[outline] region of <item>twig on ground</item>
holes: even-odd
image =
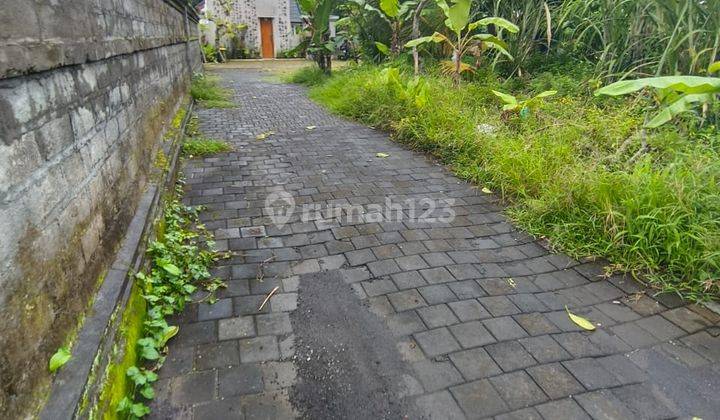
[[[258,309],[258,312],[260,312],[264,307],[269,300],[273,295],[279,288],[279,286],[276,286],[271,290],[265,298],[262,303]]]

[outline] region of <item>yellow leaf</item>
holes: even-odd
[[[568,310],[567,306],[565,306],[566,311],[570,319],[576,324],[582,328],[586,330],[592,331],[595,330],[595,327],[591,322],[584,318],[579,316],[572,313]]]
[[[267,131],[256,136],[256,139],[259,140],[263,140],[272,135],[276,133],[273,131]]]
[[[309,130],[313,130],[317,127],[315,126],[307,126],[306,129]]]
[[[480,190],[484,193],[489,194],[493,193],[492,192],[492,191],[486,187],[484,187]]]
[[[509,278],[505,281],[507,281],[508,285],[512,287],[512,288],[516,288],[516,283],[513,278]]]
[[[375,155],[379,158],[386,158],[390,156],[390,155],[386,153],[379,152]]]

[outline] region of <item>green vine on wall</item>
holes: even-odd
[[[130,345],[137,345],[138,365],[129,367],[125,373],[134,385],[131,393],[120,401],[115,410],[125,418],[134,419],[143,417],[151,412],[146,403],[154,398],[153,384],[158,378],[156,373],[166,358],[168,341],[178,333],[179,326],[170,326],[167,322],[167,317],[183,310],[186,304],[192,302],[192,296],[200,287],[209,293],[203,300],[215,302],[214,292],[225,285],[221,280],[212,277],[209,270],[215,261],[226,256],[213,250],[214,244],[212,237],[197,217],[202,208],[185,206],[177,198],[167,201],[163,217],[157,225],[157,239],[150,244],[147,253],[152,263],[149,269],[136,274],[137,283],[148,308],[142,337]],[[177,196],[182,195],[182,181],[179,181],[176,190]]]

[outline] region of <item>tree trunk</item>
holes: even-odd
[[[397,22],[393,22],[391,26],[392,30],[390,50],[391,54],[393,58],[397,56],[399,52],[399,36],[400,24],[398,20]]]
[[[417,6],[413,14],[412,31],[412,38],[415,39],[419,38],[420,34],[419,27],[419,16],[422,10],[428,1],[429,0],[421,0]],[[416,45],[412,49],[414,65],[414,73],[416,76],[419,75],[420,69],[419,54]]]
[[[453,76],[453,82],[455,87],[458,87],[460,82],[460,78],[461,58],[459,52],[456,48],[453,53],[453,54],[455,69]]]

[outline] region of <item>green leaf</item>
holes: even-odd
[[[498,17],[488,17],[479,20],[468,25],[468,30],[471,31],[475,29],[480,26],[496,25],[494,26],[505,29],[509,32],[513,33],[517,33],[519,30],[518,26],[510,22],[505,19]]]
[[[448,19],[445,22],[446,26],[455,32],[459,36],[460,32],[468,25],[470,12],[471,0],[457,0],[453,5],[449,7],[447,14]]]
[[[130,410],[131,414],[135,416],[136,417],[141,418],[150,413],[150,409],[144,404],[140,403],[136,403],[131,406]]]
[[[69,350],[65,347],[61,347],[52,356],[49,361],[49,371],[52,373],[56,372],[59,369],[70,360],[71,354]]]
[[[386,45],[380,42],[374,42],[375,45],[379,52],[383,54],[384,55],[388,55],[389,53],[389,47]]]
[[[179,327],[177,326],[170,326],[163,331],[163,334],[161,339],[159,343],[159,347],[164,347],[167,342],[179,332]]]
[[[386,16],[393,18],[398,16],[399,12],[399,0],[380,0],[379,3],[380,8]]]
[[[155,395],[153,387],[150,385],[144,385],[140,390],[140,394],[145,398],[149,400],[154,398]]]
[[[125,412],[129,411],[132,405],[132,401],[126,396],[119,402],[117,408],[116,407],[116,412]]]
[[[508,49],[507,44],[502,40],[493,35],[489,34],[483,34],[477,34],[472,36],[471,39],[477,39],[487,44],[494,44],[506,50]]]
[[[169,262],[165,261],[157,261],[157,264],[170,274],[175,276],[179,276],[181,274],[181,270],[175,265]]]
[[[405,47],[410,48],[424,43],[433,42],[437,43],[449,40],[445,36],[437,32],[436,31],[433,35],[429,36],[421,37],[410,41],[405,44]]]
[[[566,311],[570,319],[576,324],[582,328],[586,330],[591,331],[595,330],[595,327],[591,322],[584,318],[579,316],[572,313],[568,310],[567,306],[565,306]]]
[[[301,10],[307,14],[309,15],[313,13],[317,5],[317,1],[315,0],[298,0],[298,4]]]
[[[493,94],[497,96],[504,102],[507,104],[517,104],[517,100],[514,96],[501,92],[493,90],[492,89]]]
[[[645,125],[649,128],[656,128],[668,122],[677,115],[682,113],[691,111],[693,109],[693,105],[697,103],[710,103],[713,99],[713,95],[709,94],[691,94],[689,95],[683,95],[671,104],[665,107],[651,120]]]
[[[542,98],[552,96],[558,93],[554,90],[548,90],[550,91],[545,91],[535,96],[535,98]]]
[[[646,78],[631,80],[625,80],[613,83],[595,91],[596,96],[602,95],[617,96],[637,91],[647,87],[659,89],[671,89],[679,92],[695,94],[698,93],[716,93],[720,92],[720,78],[695,76],[665,76],[661,77]]]
[[[144,359],[149,360],[156,360],[160,358],[160,354],[159,353],[154,347],[144,346],[145,347],[141,347],[141,355]]]
[[[483,40],[483,46],[494,49],[498,51],[507,57],[512,60],[513,56],[508,52],[506,48],[506,44],[501,40],[493,36]]]
[[[720,71],[720,61],[717,61],[713,63],[708,67],[708,73],[714,73]]]

